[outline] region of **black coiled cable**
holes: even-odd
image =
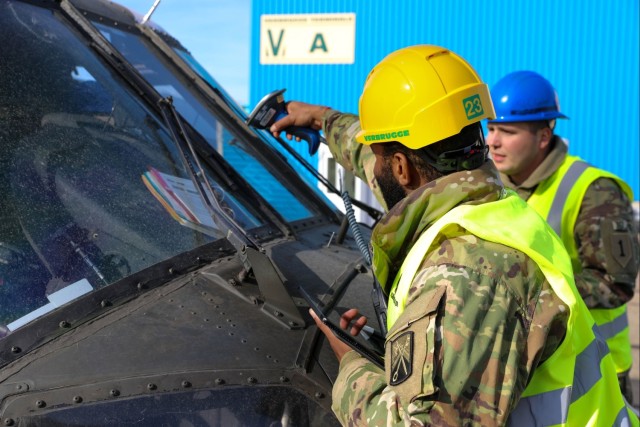
[[[346,214],[349,224],[351,230],[357,245],[363,256],[368,266],[372,265],[371,254],[369,248],[363,237],[359,226],[356,221],[355,214],[353,210],[350,197],[346,191],[342,191],[341,194],[345,207]]]
[[[350,197],[347,191],[342,190],[340,194],[344,203],[346,216],[352,233],[358,247],[364,259],[368,266],[372,266],[372,260],[369,248],[363,237],[359,226],[356,220]],[[382,342],[377,344],[384,350],[384,337],[386,334],[387,311],[386,298],[374,274],[374,280],[371,297],[376,315],[382,335]]]

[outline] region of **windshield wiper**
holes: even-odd
[[[198,159],[198,155],[175,108],[171,97],[165,97],[158,101],[163,118],[177,147],[182,160],[194,184],[203,203],[214,222],[220,229],[226,232],[226,237],[234,247],[239,248],[244,246],[258,249],[259,245],[224,211],[214,196],[214,192]]]
[[[213,195],[215,194],[198,159],[198,155],[184,127],[183,122],[173,105],[172,97],[160,98],[158,102],[162,116],[177,147],[187,171],[197,190],[203,203],[215,224],[225,233],[225,237],[236,249],[246,273],[252,270],[264,299],[263,310],[278,321],[290,328],[302,328],[305,323],[297,307],[291,298],[281,278],[264,249],[253,239],[223,209]]]

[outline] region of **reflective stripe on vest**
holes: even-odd
[[[571,165],[569,169],[563,177],[558,188],[547,217],[547,221],[553,230],[560,236],[562,235],[562,214],[565,208],[569,193],[581,175],[590,165],[583,161],[576,161]]]
[[[598,178],[608,178],[614,180],[631,200],[633,195],[631,190],[626,183],[616,176],[607,172],[594,167],[577,157],[567,155],[563,163],[553,175],[539,183],[534,192],[527,201],[541,216],[545,217],[550,225],[560,237],[571,258],[574,271],[578,274],[582,268],[574,235],[575,225],[581,204],[588,187]],[[589,309],[608,344],[618,373],[626,371],[632,366],[631,346],[627,321],[626,304],[620,307],[609,309]]]
[[[601,371],[592,367],[599,366],[603,358],[610,352],[603,338],[599,336],[595,324],[593,330],[595,338],[576,358],[573,385],[523,398],[519,402],[509,419],[510,424],[528,426],[552,425],[565,424],[567,420],[570,404],[586,394],[602,376]],[[627,413],[625,408],[624,414]]]
[[[437,235],[454,223],[481,239],[503,244],[525,253],[538,265],[556,294],[568,308],[569,314],[567,332],[563,341],[553,354],[543,363],[536,368],[517,405],[509,419],[514,425],[537,425],[546,424],[546,417],[554,423],[569,425],[613,425],[622,409],[626,410],[611,357],[594,331],[594,322],[573,284],[573,275],[569,258],[560,241],[545,222],[517,196],[512,193],[498,201],[479,205],[465,205],[454,208],[425,230],[409,252],[394,282],[391,292],[398,304],[396,309],[390,297],[388,317],[389,328],[396,322],[404,309],[411,283]]]
[[[627,312],[627,303],[619,307],[611,309],[598,308],[589,310],[599,328],[601,334],[606,340],[611,352],[617,372],[621,373],[630,369],[632,364],[631,343]]]
[[[617,335],[625,330],[629,326],[626,305],[619,308],[616,317],[612,320],[598,325],[601,335],[607,340]]]

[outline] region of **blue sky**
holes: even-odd
[[[249,90],[250,24],[251,0],[161,0],[151,19],[179,40],[240,105],[248,104]],[[153,4],[155,0],[114,0],[118,3],[142,15],[146,14]]]

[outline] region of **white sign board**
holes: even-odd
[[[261,15],[260,34],[260,63],[265,65],[282,64],[353,64],[355,55],[355,13],[336,13],[334,14],[301,14]]]

